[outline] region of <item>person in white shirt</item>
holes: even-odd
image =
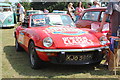
[[[19,3],[18,4],[20,17],[20,22],[24,22],[25,12],[25,10],[23,6]]]
[[[100,4],[96,1],[93,2],[93,6],[90,7],[92,8],[96,8],[100,7]]]
[[[49,13],[49,9],[48,11],[45,7],[44,9],[44,13]]]

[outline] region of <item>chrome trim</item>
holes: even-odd
[[[103,49],[108,49],[109,47],[110,46],[106,46],[104,47],[93,48],[81,49],[41,49],[36,47],[36,49],[35,47],[36,51],[43,52],[82,52],[93,51],[98,50],[99,51]]]
[[[12,24],[8,25],[0,25],[0,27],[11,27],[15,26],[15,24]]]

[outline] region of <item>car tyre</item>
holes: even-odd
[[[97,62],[90,65],[96,67],[100,65],[101,61]]]
[[[22,48],[18,42],[16,38],[15,41],[15,47],[16,51],[22,51]]]
[[[32,69],[38,69],[42,68],[43,64],[42,66],[43,63],[42,59],[41,61],[37,54],[35,50],[35,46],[33,41],[31,41],[29,45],[29,52],[30,64]]]

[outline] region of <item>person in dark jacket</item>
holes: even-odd
[[[103,27],[106,20],[109,15],[110,17],[110,22],[111,20],[110,27],[110,31],[107,35],[108,39],[110,35],[111,36],[117,36],[117,32],[118,28],[120,25],[120,0],[114,0],[110,2],[109,2],[108,6],[105,12],[100,26],[97,30],[98,32],[102,32]],[[104,64],[108,63],[108,66],[109,70],[113,70],[114,68],[114,64],[113,66],[114,62],[113,59],[114,61],[114,57],[117,58],[114,56],[113,55],[113,54],[116,55],[115,52],[116,46],[113,45],[116,44],[117,45],[119,44],[114,42],[113,44],[113,40],[112,42],[113,39],[111,39],[110,52],[110,53],[107,57],[106,62]],[[114,46],[114,48],[112,47]]]

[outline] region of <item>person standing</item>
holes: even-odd
[[[17,4],[17,11],[16,9],[17,17],[17,21],[18,23],[20,19],[19,8],[19,4]]]
[[[74,22],[76,18],[75,17],[74,12],[75,10],[73,6],[73,3],[69,3],[68,6],[68,13]]]
[[[48,11],[45,7],[44,9],[44,13],[49,13],[49,9]]]
[[[82,7],[82,2],[80,2],[79,1],[78,6],[75,11],[76,21],[75,22],[79,19],[81,14],[84,9],[83,5]]]
[[[25,12],[25,10],[23,6],[19,3],[18,4],[19,9],[20,19],[19,18],[20,22],[24,22]]]
[[[93,3],[88,3],[87,6],[87,8],[91,8],[92,4]]]
[[[32,6],[31,10],[34,10]]]
[[[108,6],[105,12],[100,26],[97,30],[98,32],[102,32],[103,27],[106,20],[109,15],[110,17],[110,22],[111,20],[110,27],[110,31],[107,35],[108,37],[111,36],[117,36],[117,31],[120,25],[120,0],[114,0],[114,2],[111,0],[111,2],[109,2]],[[113,51],[113,53],[111,51],[110,56],[110,58],[109,56],[106,62],[106,64],[108,60],[109,62],[110,67],[109,70],[113,70],[113,64],[115,64],[111,62],[114,62],[113,59],[114,61],[113,57],[111,57],[114,52],[114,50],[113,50],[112,46],[113,48],[113,44],[110,45],[110,50]],[[117,45],[119,44],[115,43],[113,43]],[[116,49],[115,45],[114,48],[115,49]],[[112,38],[111,41],[112,42]]]
[[[120,0],[119,1],[119,2],[109,2],[108,6],[105,12],[100,26],[97,31],[100,32],[102,31],[103,27],[104,24],[108,16],[110,16],[110,22],[111,20],[110,27],[110,33],[109,31],[108,35],[113,36],[117,36],[117,30],[120,24],[120,4]]]
[[[100,7],[100,5],[97,1],[93,1],[93,6],[92,4],[91,8],[96,8]]]

